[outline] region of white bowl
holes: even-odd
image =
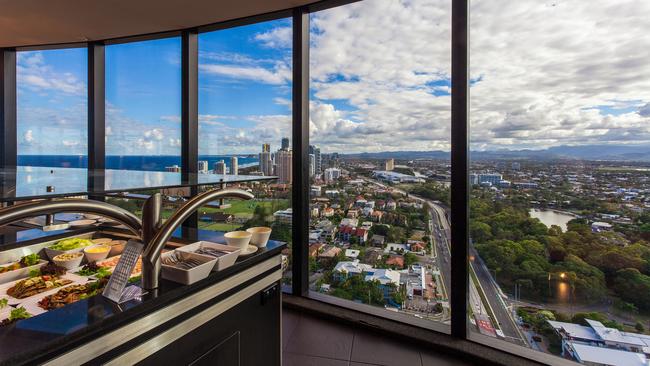
[[[96,239],[91,239],[94,244],[101,244],[110,245],[110,243],[114,240],[110,238],[94,238]]]
[[[111,248],[111,250],[108,256],[111,257],[118,255],[120,255],[123,251],[127,242],[126,240],[113,240],[112,242],[108,244]]]
[[[242,249],[246,248],[250,242],[252,235],[251,233],[244,231],[233,231],[224,234],[224,237],[229,246],[233,246]]]
[[[88,262],[93,262],[100,261],[107,258],[111,250],[111,246],[102,244],[98,244],[96,245],[92,245],[84,248],[84,253]],[[104,251],[92,253],[88,250],[92,248],[102,248],[103,250]]]
[[[84,257],[83,253],[79,252],[74,252],[70,253],[63,253],[56,256],[52,258],[53,262],[57,265],[65,268],[69,270],[75,269],[75,268],[79,267]],[[69,255],[75,256],[70,259],[62,259],[59,257]]]
[[[272,229],[268,227],[253,227],[246,230],[248,232],[252,234],[251,241],[250,239],[250,244],[254,245],[258,247],[266,247],[271,233]]]

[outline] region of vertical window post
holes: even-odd
[[[0,169],[11,169],[16,167],[17,163],[17,131],[16,76],[16,51],[13,49],[0,49]],[[13,175],[6,174],[4,179],[0,181],[0,195],[5,196],[15,193],[15,182],[16,176],[14,171]]]
[[[16,85],[16,51],[13,49],[0,49],[0,149],[0,168],[14,168],[17,164],[17,130],[16,126],[17,122]]]
[[[469,128],[468,118],[469,84],[469,60],[468,56],[469,48],[469,0],[452,0],[452,67],[451,152],[452,175],[451,196],[451,292],[450,300],[451,310],[451,332],[453,336],[466,339],[467,333],[468,267],[469,219],[469,146],[468,142]]]
[[[198,170],[198,32],[195,30],[184,30],[181,36],[181,62],[182,84],[181,91],[182,95],[181,116],[181,164],[182,180],[191,184],[196,183]],[[196,239],[196,230],[198,227],[198,215],[195,211],[182,225],[182,236],[186,238],[191,238]],[[198,192],[196,187],[190,187],[190,195],[195,196]]]
[[[105,133],[106,129],[105,122],[105,47],[103,43],[95,42],[88,44],[88,90],[87,88],[88,97],[87,101],[88,107],[88,135],[87,152],[88,160],[87,164],[88,170],[88,192],[102,192],[105,188],[105,178],[104,180],[106,154],[105,153]],[[96,196],[90,195],[89,198],[103,200],[102,196]]]
[[[293,173],[292,200],[293,209],[292,222],[292,294],[300,296],[308,295],[308,242],[309,208],[309,162],[308,157],[309,135],[309,14],[306,8],[295,8],[293,12],[293,55],[292,110]]]

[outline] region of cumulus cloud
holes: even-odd
[[[450,63],[450,10],[447,2],[421,1],[373,1],[356,3],[314,14],[311,37],[310,60],[311,88],[314,96],[310,105],[311,115],[311,140],[325,151],[353,152],[360,151],[449,149],[450,100],[449,95]]]
[[[164,134],[162,130],[158,128],[153,128],[155,129],[148,130],[144,132],[144,137],[147,139],[152,140],[156,140],[160,141],[164,138]]]
[[[181,116],[177,115],[165,115],[160,117],[160,120],[164,122],[168,122],[179,123],[181,122]]]
[[[80,141],[72,140],[62,140],[62,145],[66,147],[75,147],[80,145]]]
[[[208,74],[216,75],[236,80],[246,80],[275,85],[281,85],[286,83],[291,80],[291,71],[287,64],[278,61],[273,69],[255,66],[230,65],[220,64],[203,64],[199,65],[199,70]]]
[[[34,142],[33,130],[27,130],[23,135],[23,142],[27,144],[30,144]]]
[[[19,88],[23,88],[33,92],[57,92],[70,95],[84,95],[86,92],[86,84],[78,76],[68,72],[63,72],[56,70],[50,65],[47,64],[41,51],[26,51],[18,54],[16,70],[17,70],[17,84]]]
[[[608,1],[556,1],[552,3],[535,1],[475,0],[471,9],[471,139],[474,149],[519,148],[541,148],[564,144],[650,142],[650,53],[650,28],[645,17],[650,11],[650,3],[628,0],[614,4]],[[313,14],[311,42],[311,140],[327,151],[429,150],[450,148],[450,3],[430,0],[379,0],[360,2]]]
[[[538,2],[530,0],[513,2],[476,0],[472,2],[471,33],[471,78],[482,78],[471,87],[471,105],[472,141],[480,141],[475,147],[486,148],[497,145],[516,148],[526,147],[539,148],[563,144],[649,142],[650,138],[650,113],[644,108],[650,100],[650,66],[646,61],[649,56],[650,36],[646,15],[650,9],[650,3],[628,0],[613,3],[602,0],[588,2],[572,1]]]
[[[181,139],[179,139],[169,138],[169,146],[174,147],[180,147],[181,145]]]
[[[265,47],[274,48],[287,48],[291,47],[292,43],[292,27],[276,27],[267,32],[260,33],[255,35],[254,39],[262,43]]]
[[[180,155],[180,145],[176,143],[180,138],[181,132],[179,123],[164,124],[147,122],[129,117],[126,113],[111,103],[107,103],[106,108],[106,151],[107,155],[135,155],[148,154],[171,155]],[[157,120],[165,120],[166,116],[159,116]],[[169,120],[173,122],[173,118],[166,118]]]
[[[640,116],[645,117],[650,117],[650,102],[640,108],[638,113],[639,113]]]

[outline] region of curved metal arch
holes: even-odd
[[[126,226],[128,230],[140,238],[142,237],[142,223],[140,219],[129,211],[105,202],[81,199],[58,199],[49,201],[33,201],[10,206],[0,209],[0,227],[9,224],[28,218],[44,215],[60,213],[88,213],[95,214],[112,219]]]
[[[189,200],[181,207],[168,219],[164,223],[149,242],[145,244],[145,249],[142,258],[143,271],[142,274],[142,284],[145,289],[153,289],[158,287],[158,279],[160,272],[160,255],[165,244],[171,237],[174,231],[192,214],[201,207],[212,201],[222,198],[238,198],[246,200],[254,199],[254,195],[246,191],[239,189],[220,189],[205,192],[198,195]]]

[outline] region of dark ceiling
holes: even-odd
[[[16,47],[92,41],[176,30],[230,20],[287,9],[315,2],[314,0],[117,0],[0,0],[0,47]]]

